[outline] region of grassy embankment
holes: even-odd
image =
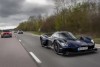
[[[94,41],[98,44],[100,44],[100,38],[94,38]]]

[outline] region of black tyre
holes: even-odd
[[[54,51],[57,55],[58,54],[60,53],[60,49],[59,44],[56,43],[58,42],[54,42]]]
[[[10,36],[11,38],[13,37],[11,36]]]
[[[0,37],[3,38],[3,36]]]
[[[43,48],[45,46],[43,41],[41,37],[40,39],[41,45]]]

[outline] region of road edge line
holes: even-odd
[[[96,47],[99,48],[100,48],[100,47]]]

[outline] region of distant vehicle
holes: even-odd
[[[17,33],[17,31],[14,31],[14,33]]]
[[[16,33],[20,34],[23,34],[23,31],[19,31]]]
[[[78,53],[89,52],[93,52],[97,51],[97,48],[95,48],[95,42],[93,41],[94,40],[88,37],[80,37],[80,39],[77,39],[71,32],[63,31],[59,31],[61,32],[56,32],[50,35],[51,34],[45,34],[40,36],[40,39],[42,47],[49,47],[53,49],[55,53],[60,54],[66,55],[70,55],[72,53]]]
[[[12,37],[12,32],[9,30],[2,30],[1,34],[1,38],[10,37]]]

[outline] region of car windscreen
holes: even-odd
[[[3,32],[10,32],[10,30],[3,30]]]
[[[76,40],[77,39],[72,33],[68,32],[69,33],[60,33],[62,38],[67,38],[69,40]]]

